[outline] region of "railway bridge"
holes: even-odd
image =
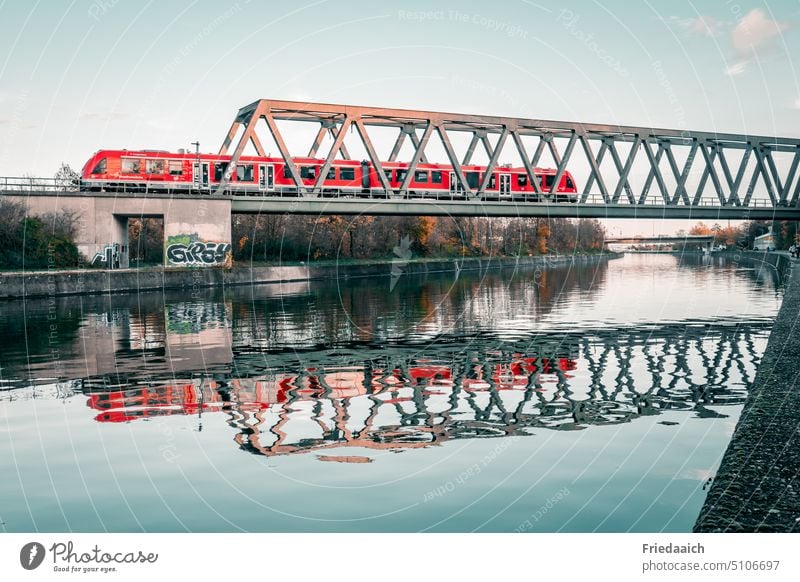
[[[50,180],[0,178],[0,198],[22,201],[33,214],[66,209],[79,216],[78,246],[83,254],[109,266],[127,266],[127,219],[156,216],[164,219],[165,261],[170,266],[215,266],[226,262],[231,242],[231,213],[288,213],[318,215],[421,215],[448,216],[740,220],[755,219],[800,220],[800,139],[559,121],[261,99],[238,110],[217,154],[231,158],[227,171],[216,183],[203,173],[199,155],[195,165],[194,188],[187,193],[167,193],[151,190],[148,183],[138,192],[89,192]],[[266,176],[255,195],[240,195],[231,186],[232,174],[243,155],[268,157],[277,152],[291,181],[290,187],[278,187]],[[322,187],[335,159],[360,159],[374,168],[380,187],[332,194]],[[435,159],[442,161],[452,172],[449,191],[419,192],[410,186],[417,165]],[[537,200],[516,198],[510,189],[491,183],[494,172],[513,166],[523,169]],[[559,201],[555,188],[567,171],[576,178],[577,196],[574,202]],[[386,162],[407,162],[407,171],[400,184],[390,185],[382,168]],[[300,156],[321,160],[320,171],[309,180],[294,161]],[[534,172],[539,166],[555,169],[551,189],[543,188]],[[470,183],[461,166],[483,164],[480,181]],[[300,141],[308,136],[308,150],[292,151],[288,144]]]

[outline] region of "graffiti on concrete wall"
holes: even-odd
[[[119,253],[120,245],[117,243],[113,243],[106,246],[101,250],[96,253],[92,259],[91,264],[93,266],[105,267],[105,268],[110,269],[119,268]]]
[[[166,265],[171,266],[223,266],[229,261],[231,250],[231,244],[224,242],[214,242],[200,240],[198,235],[194,233],[171,236],[166,239]]]

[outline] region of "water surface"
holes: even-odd
[[[0,303],[0,452],[6,476],[0,483],[0,526],[5,531],[571,531],[690,531],[746,398],[782,297],[778,274],[750,268],[722,259],[660,255],[630,255],[605,263],[440,275],[387,277],[244,287],[176,293],[60,298]]]

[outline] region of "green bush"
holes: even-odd
[[[27,216],[23,205],[16,202],[0,201],[0,268],[7,269],[56,268],[77,267],[81,259],[73,238],[72,217],[64,213],[39,217]]]

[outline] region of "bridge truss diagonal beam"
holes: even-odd
[[[264,119],[268,137],[274,141],[297,195],[318,195],[326,174],[337,156],[350,160],[355,140],[377,176],[370,188],[370,195],[386,199],[414,196],[414,170],[431,160],[430,140],[436,133],[446,160],[436,160],[451,166],[454,177],[451,190],[473,201],[498,188],[490,174],[511,163],[517,173],[524,172],[538,199],[561,200],[561,179],[568,173],[573,176],[580,204],[639,206],[663,205],[667,209],[705,207],[741,209],[743,216],[749,207],[796,208],[800,203],[800,139],[795,138],[582,123],[533,119],[262,99],[240,109],[219,151],[223,156],[231,152],[231,162],[217,193],[224,193],[241,155],[249,144],[260,155],[264,155],[264,137],[255,128]],[[317,123],[316,133],[307,150],[308,158],[321,159],[322,171],[311,184],[303,180],[277,122]],[[478,148],[486,154],[488,168],[470,187],[463,166],[471,164]],[[383,173],[383,162],[399,162],[407,172],[399,185],[393,188]],[[539,164],[546,151],[555,167],[548,170],[556,178],[545,188],[538,182]],[[378,128],[394,128],[397,132],[393,142],[386,144],[373,133]],[[506,160],[509,139],[516,153],[513,160]],[[327,138],[334,143],[325,155],[319,153]],[[410,158],[402,158],[407,139],[412,147]],[[456,134],[467,135],[468,141],[454,141]],[[390,151],[385,158],[379,154],[385,144]],[[453,144],[469,144],[459,152]],[[524,143],[528,139],[536,140],[535,146]]]

